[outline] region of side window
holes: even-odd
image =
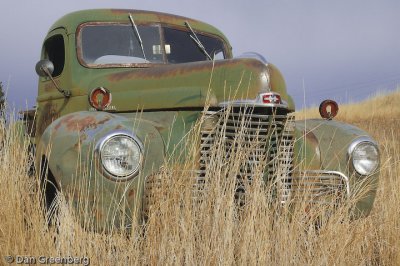
[[[55,35],[46,40],[44,44],[44,58],[50,60],[54,65],[54,71],[52,75],[53,77],[57,76],[61,74],[63,70],[65,61],[65,53],[64,40],[62,35]]]

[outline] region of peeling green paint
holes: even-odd
[[[233,59],[229,42],[221,32],[212,26],[205,23],[177,16],[153,12],[129,10],[91,10],[77,12],[64,16],[51,27],[46,39],[59,34],[64,38],[65,54],[65,63],[63,72],[54,79],[61,88],[68,89],[72,97],[66,98],[57,91],[53,83],[47,78],[40,78],[38,88],[36,130],[34,142],[37,146],[36,162],[38,166],[43,155],[49,160],[49,168],[59,184],[75,204],[81,197],[85,197],[93,213],[93,222],[102,228],[119,223],[126,212],[128,217],[135,217],[140,209],[145,178],[157,172],[166,158],[177,156],[184,149],[182,140],[200,119],[204,107],[219,108],[221,102],[249,99],[254,99],[262,92],[272,91],[278,93],[287,104],[287,111],[295,111],[293,99],[288,94],[283,76],[273,64],[266,64],[258,60],[242,58]],[[217,36],[225,43],[226,60],[206,61],[178,64],[168,64],[143,67],[115,67],[93,68],[81,64],[79,60],[79,42],[77,34],[82,23],[93,22],[108,22],[129,23],[128,13],[133,14],[138,24],[157,23],[169,25],[185,29],[184,22],[188,20],[195,31]],[[346,149],[353,139],[367,134],[355,127],[334,121],[318,120],[297,121],[294,135],[296,139],[294,147],[296,167],[293,171],[310,170],[328,170],[339,171],[350,177],[352,186],[360,180],[350,170]],[[99,139],[116,130],[124,130],[133,133],[143,143],[145,160],[139,175],[128,182],[116,182],[104,177],[94,152],[95,146]],[[88,98],[91,90],[98,87],[106,87],[112,94],[112,108],[105,111],[92,111]],[[368,214],[374,201],[378,174],[369,177],[373,185],[365,197],[357,203],[359,212],[354,216]],[[76,182],[86,184],[85,189],[75,187]],[[115,206],[115,202],[125,202],[124,207]],[[113,215],[116,209],[120,210],[120,215]],[[46,54],[42,51],[42,58],[46,58]]]

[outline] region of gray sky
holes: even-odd
[[[301,108],[305,99],[306,105],[317,104],[325,98],[332,98],[342,102],[361,99],[379,90],[394,90],[400,83],[400,0],[340,0],[332,1],[310,0],[261,0],[245,1],[189,0],[185,1],[171,0],[166,1],[158,0],[149,1],[123,0],[116,1],[106,0],[91,1],[73,0],[64,1],[44,0],[36,1],[2,0],[0,4],[1,15],[0,20],[0,79],[8,90],[8,101],[19,108],[34,106],[38,79],[34,67],[39,58],[42,41],[53,22],[65,14],[77,10],[95,8],[127,8],[159,11],[192,17],[212,24],[224,32],[230,40],[236,56],[248,51],[254,51],[260,53],[279,68],[285,77],[290,94],[295,98],[297,108]]]

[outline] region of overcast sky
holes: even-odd
[[[315,104],[326,98],[332,98],[342,102],[361,99],[379,90],[394,90],[400,83],[400,0],[341,0],[331,1],[309,0],[263,0],[243,1],[191,0],[187,1],[169,0],[138,1],[134,0],[99,0],[95,1],[71,0],[65,1],[43,0],[38,1],[0,0],[0,80],[8,90],[8,101],[20,108],[34,105],[37,87],[37,78],[34,67],[39,58],[42,41],[53,22],[65,14],[77,10],[95,8],[122,8],[141,9],[166,12],[195,18],[212,24],[225,33],[233,46],[234,56],[249,51],[254,51],[260,53],[279,68],[285,77],[290,94],[294,96],[297,108],[301,108],[305,99],[306,105]]]

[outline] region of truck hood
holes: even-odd
[[[88,95],[93,88],[104,87],[111,91],[112,97],[111,107],[118,112],[126,112],[140,110],[178,109],[191,108],[202,108],[206,105],[215,106],[222,102],[236,100],[255,99],[259,93],[271,90],[280,94],[283,100],[287,102],[290,109],[294,109],[293,101],[287,94],[284,80],[278,69],[270,64],[265,64],[255,59],[229,59],[231,60],[208,61],[160,66],[149,68],[139,68],[126,70],[112,69],[94,77],[88,86]]]

